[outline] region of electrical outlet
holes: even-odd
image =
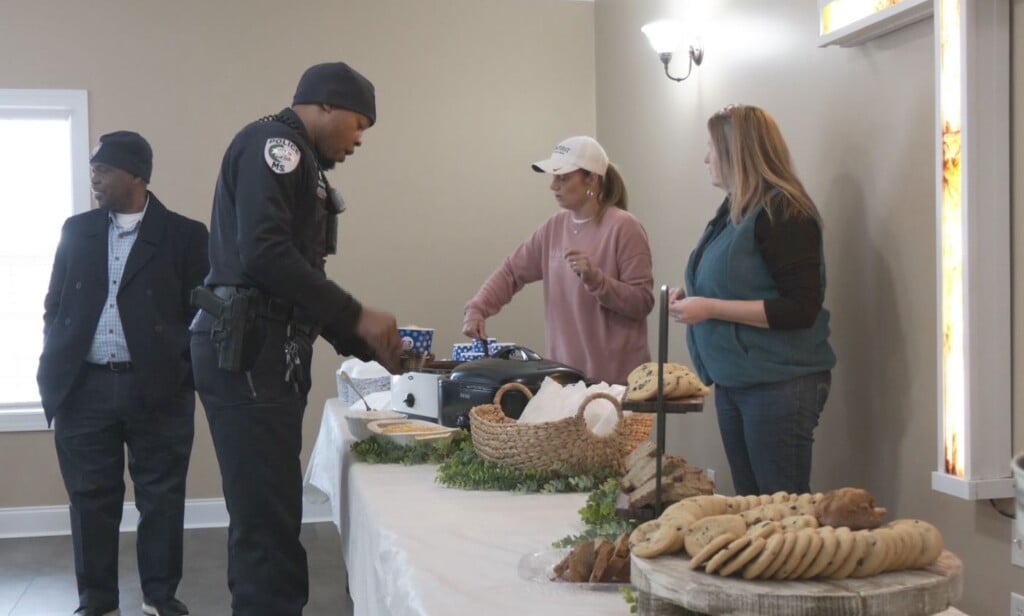
[[[1011,603],[1010,616],[1024,616],[1024,596],[1015,593],[1011,593]]]
[[[707,477],[711,482],[715,482],[716,474],[715,470],[709,468],[704,471]]]
[[[1024,567],[1024,538],[1018,537],[1016,535],[1015,525],[1011,523],[1011,563],[1016,566],[1020,567]]]

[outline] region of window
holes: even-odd
[[[4,299],[0,304],[0,337],[5,349],[0,355],[0,431],[46,429],[35,377],[42,346],[43,303],[63,222],[69,215],[89,209],[87,98],[86,92],[77,90],[0,90],[0,288],[4,289]]]

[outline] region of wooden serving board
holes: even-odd
[[[700,396],[688,398],[668,400],[663,401],[664,411],[667,414],[676,414],[702,412],[705,398]],[[623,410],[641,413],[654,413],[658,412],[658,404],[657,400],[647,401],[631,401],[624,398],[620,402]]]
[[[833,616],[924,616],[941,613],[961,596],[963,588],[962,563],[952,552],[945,550],[934,564],[926,569],[897,571],[860,579],[789,581],[748,581],[741,578],[723,577],[689,569],[689,558],[672,556],[647,559],[632,556],[631,581],[638,590],[639,614],[649,616],[740,615]]]

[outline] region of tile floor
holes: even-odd
[[[73,566],[70,536],[0,539],[0,616],[70,616],[77,607],[77,594]],[[188,605],[193,616],[230,616],[230,598],[226,582],[226,528],[186,529],[184,543],[185,572],[177,596]],[[307,551],[310,573],[310,598],[303,616],[352,616],[353,608],[345,590],[346,573],[342,559],[337,531],[331,523],[304,524],[301,537]],[[141,616],[141,594],[135,562],[135,533],[122,533],[120,547],[120,576],[121,610],[123,616]]]

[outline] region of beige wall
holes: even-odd
[[[207,223],[216,171],[227,142],[244,123],[287,106],[301,71],[315,62],[344,59],[366,74],[377,86],[379,124],[366,133],[363,149],[330,175],[347,199],[349,211],[341,218],[340,254],[329,261],[328,272],[364,302],[394,311],[400,322],[436,327],[435,349],[444,350],[460,337],[462,305],[506,254],[555,209],[544,179],[530,171],[528,163],[545,156],[564,136],[595,131],[593,4],[552,0],[343,0],[305,0],[288,5],[264,0],[154,2],[6,0],[0,32],[0,88],[81,88],[89,91],[91,141],[103,133],[122,128],[138,130],[150,140],[156,153],[152,188],[171,208]],[[0,508],[65,504],[50,433],[3,433],[0,442]],[[539,291],[530,289],[491,324],[492,334],[543,349]],[[304,427],[306,457],[317,432],[324,400],[335,395],[334,371],[342,361],[322,342],[316,348],[314,383]],[[187,497],[219,497],[219,476],[204,416],[200,411]]]
[[[695,2],[597,0],[596,21],[598,136],[627,177],[634,210],[651,234],[656,284],[680,282],[686,258],[723,195],[709,185],[704,164],[707,116],[726,104],[740,102],[766,107],[780,123],[801,177],[824,215],[828,289],[826,303],[832,312],[833,342],[839,358],[830,399],[818,430],[812,484],[818,491],[851,484],[866,487],[897,517],[920,517],[935,522],[966,566],[965,593],[960,605],[968,614],[1006,614],[1010,590],[1024,590],[1024,570],[1010,566],[1010,522],[998,516],[987,502],[968,503],[930,490],[930,476],[937,459],[934,168],[933,26],[930,19],[855,49],[816,48],[816,3],[805,0]],[[664,17],[688,18],[697,6],[705,9],[701,31],[707,56],[693,78],[680,84],[669,82],[639,29],[645,22]],[[718,471],[720,488],[732,489],[712,407],[701,416],[670,419],[670,450]],[[671,327],[670,358],[687,360],[682,328]],[[1017,152],[1021,152],[1021,122],[1016,123]],[[1016,32],[1023,32],[1021,10],[1016,11]],[[1017,219],[1014,237],[1019,241],[1024,225]],[[1024,445],[1018,420],[1017,448]],[[1019,183],[1015,203],[1022,203]]]

